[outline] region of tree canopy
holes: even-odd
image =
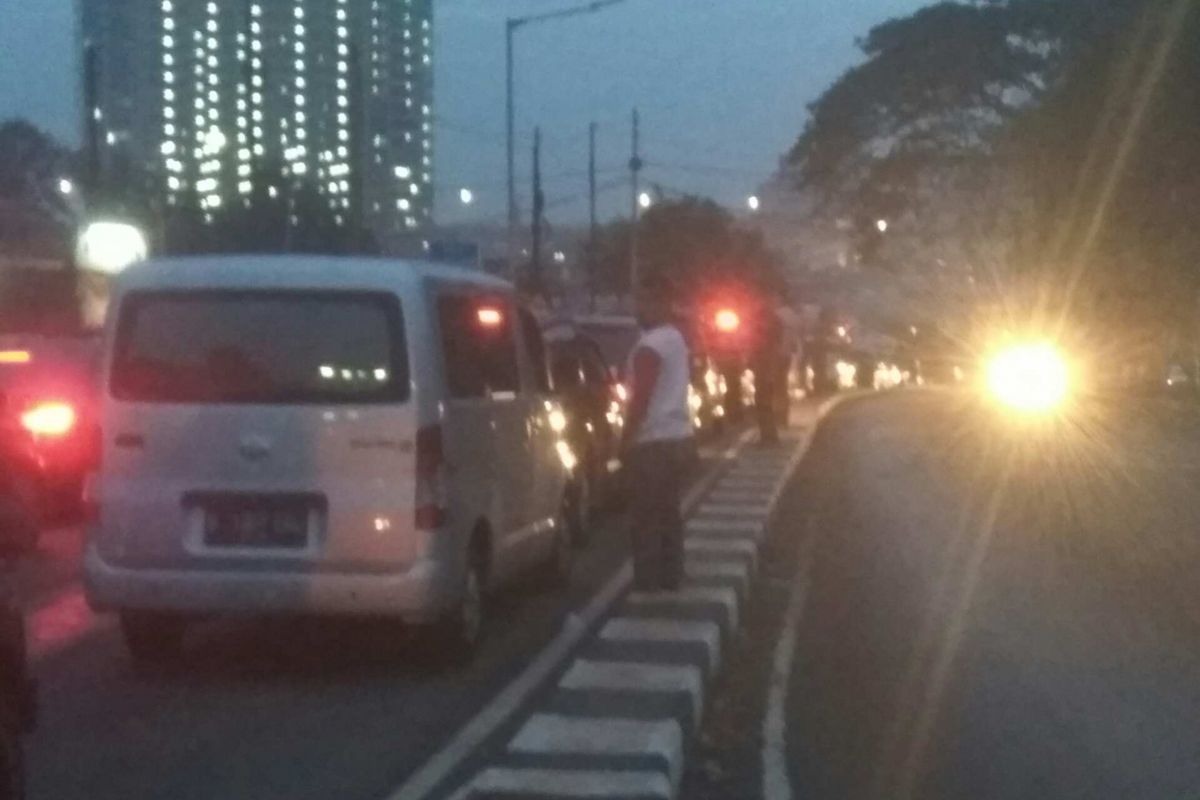
[[[784,161],[784,173],[801,189],[818,195],[823,213],[854,221],[856,245],[865,265],[910,272],[937,298],[978,292],[983,286],[1011,292],[1011,281],[1035,284],[1042,308],[1079,315],[1090,307],[1096,320],[1115,313],[1127,320],[1164,321],[1194,312],[1200,284],[1200,234],[1190,220],[1200,205],[1200,1],[1191,0],[1012,0],[1005,2],[942,3],[874,28],[860,43],[866,61],[844,74],[811,108],[810,122]],[[879,219],[887,220],[886,233],[875,228]]]
[[[709,199],[687,196],[659,202],[645,212],[638,221],[638,254],[640,275],[666,275],[684,292],[702,291],[712,284],[735,282],[752,288],[780,284],[778,263],[758,233],[738,227],[734,218],[727,210]],[[592,253],[596,267],[594,289],[600,293],[629,294],[629,285],[632,227],[628,221],[620,221],[601,228]]]

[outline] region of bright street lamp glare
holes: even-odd
[[[1069,391],[1069,368],[1064,358],[1054,346],[1047,342],[1016,344],[995,355],[988,366],[987,375],[988,388],[999,401],[1010,408],[1023,413],[1032,414],[1047,413],[1062,405]]]
[[[648,209],[652,204],[652,196],[647,192],[641,192],[638,198],[639,206],[644,209]]]
[[[474,195],[472,190],[464,187],[459,191],[460,202],[464,205],[469,205],[473,203],[474,199]]]
[[[62,178],[59,182],[58,187],[61,194],[66,195],[72,194],[74,190],[74,185],[68,178]]]
[[[76,249],[76,261],[82,269],[109,274],[117,274],[135,262],[143,260],[148,256],[148,246],[143,233],[136,227],[125,223],[109,222],[95,222],[88,225],[79,236]]]
[[[751,211],[758,211],[760,208],[760,201],[759,197],[755,195],[751,195],[747,200],[747,205]]]
[[[876,227],[880,233],[884,233],[888,230],[889,224],[886,219],[879,219],[876,223]]]

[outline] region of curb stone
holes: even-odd
[[[685,583],[679,592],[629,593],[571,657],[554,686],[524,716],[502,749],[449,796],[453,800],[508,800],[542,798],[602,798],[606,800],[676,800],[691,735],[698,727],[725,649],[736,634],[759,567],[759,549],[787,485],[807,450],[820,422],[844,397],[836,396],[814,407],[809,425],[784,436],[782,448],[743,447],[733,466],[708,487],[708,494],[686,521]]]

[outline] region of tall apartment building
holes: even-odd
[[[430,222],[433,205],[432,158],[432,0],[81,0],[87,123],[101,173],[131,161],[154,177],[156,198],[167,208],[196,207],[205,220],[245,205],[265,188],[254,185],[267,180],[270,197],[306,184],[316,189],[340,226],[354,220],[384,240],[421,233]]]

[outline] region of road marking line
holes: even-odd
[[[528,665],[525,669],[454,735],[452,739],[392,793],[385,800],[422,800],[449,776],[453,771],[521,708],[598,620],[608,613],[632,583],[632,561],[627,559],[608,582],[598,591],[578,614],[570,615],[561,632]],[[720,476],[722,464],[718,461],[692,486],[682,503],[685,516],[692,512],[703,495]],[[724,454],[732,459],[751,437],[747,431]]]
[[[528,753],[623,756],[628,755],[658,755],[666,761],[668,775],[672,791],[678,786],[682,771],[683,733],[678,721],[672,718],[653,720],[638,720],[598,717],[571,717],[554,714],[534,714],[509,744],[509,752]]]
[[[808,518],[809,531],[801,552],[789,601],[782,624],[781,635],[775,648],[766,701],[766,711],[763,722],[761,759],[763,780],[763,800],[792,800],[792,792],[787,763],[786,742],[786,713],[789,685],[795,657],[798,630],[806,603],[813,537],[812,517]]]
[[[600,639],[612,641],[637,641],[687,643],[702,643],[708,652],[709,674],[718,672],[720,661],[720,627],[716,622],[671,619],[665,618],[641,618],[619,617],[608,621],[600,630]]]
[[[596,798],[638,796],[658,797],[666,800],[671,797],[672,788],[668,777],[661,772],[624,770],[517,769],[492,767],[483,771],[470,786],[470,790],[482,792],[539,794],[563,797]],[[468,798],[470,791],[461,795]]]
[[[726,613],[728,628],[732,631],[737,629],[739,613],[737,591],[731,587],[705,586],[685,586],[676,591],[655,593],[634,592],[628,596],[627,602],[634,606],[678,605],[721,605]]]
[[[565,689],[599,689],[625,691],[671,693],[687,692],[691,702],[694,723],[698,725],[703,709],[703,676],[698,666],[632,662],[598,661],[580,659],[574,663],[560,681],[559,686]]]

